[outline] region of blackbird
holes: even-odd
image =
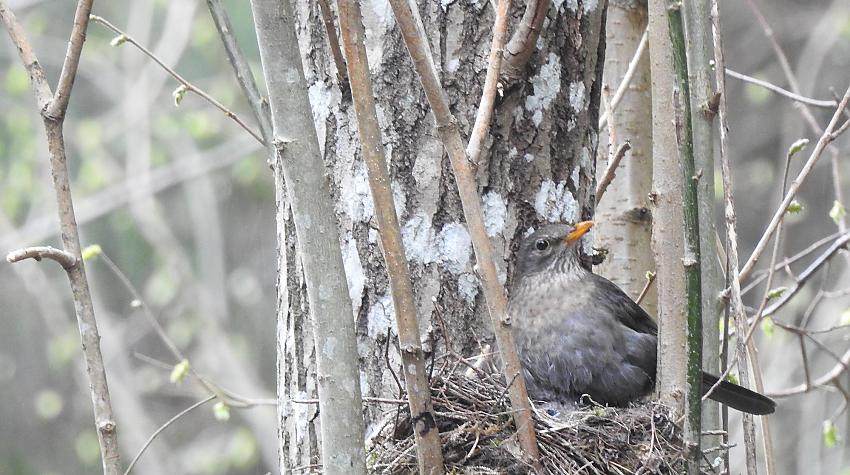
[[[594,225],[589,220],[574,225],[560,224],[546,225],[523,240],[520,247],[510,293],[509,310],[515,321],[514,330],[529,396],[535,400],[574,406],[585,393],[596,403],[623,406],[646,395],[653,389],[656,380],[657,326],[651,317],[615,284],[603,277],[594,274],[581,265],[579,249],[580,238]],[[723,380],[713,391],[710,398],[741,411],[756,414],[769,414],[775,411],[775,402],[760,394]],[[703,395],[718,381],[717,377],[704,372],[702,376]]]

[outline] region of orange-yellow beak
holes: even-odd
[[[593,221],[584,221],[576,224],[571,232],[567,235],[565,239],[565,243],[570,244],[578,240],[592,228],[594,224]]]

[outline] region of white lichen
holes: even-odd
[[[583,82],[576,82],[569,85],[569,100],[570,104],[575,111],[580,111],[584,110],[586,94],[585,96],[586,89]]]
[[[386,337],[390,328],[395,334],[397,334],[397,330],[394,305],[390,295],[383,295],[372,305],[367,316],[367,334],[373,340],[379,337]]]
[[[596,9],[598,5],[598,0],[584,0],[583,4],[583,8],[585,13],[588,13]]]
[[[423,213],[419,212],[406,222],[402,228],[402,238],[409,260],[423,264],[438,263],[442,265],[452,273],[457,274],[463,271],[469,261],[472,248],[470,237],[465,227],[458,223],[448,223],[436,235],[433,229],[431,219]]]
[[[525,109],[532,113],[532,120],[536,126],[539,126],[542,120],[543,111],[547,109],[555,99],[560,91],[561,70],[560,59],[556,54],[550,53],[546,64],[542,65],[538,74],[531,79],[531,83],[533,87],[534,93],[526,98]]]
[[[406,221],[402,228],[402,238],[408,260],[414,261],[424,264],[429,264],[435,260],[435,255],[433,243],[434,235],[430,217],[420,212],[415,215]]]
[[[545,180],[535,196],[534,207],[538,214],[546,220],[550,222],[576,222],[579,215],[579,209],[578,204],[564,181],[556,183],[550,180]]]
[[[491,237],[503,232],[507,215],[507,210],[506,203],[502,196],[494,191],[490,191],[483,197],[483,217],[487,235]]]
[[[353,167],[354,169],[351,175],[343,177],[340,184],[341,196],[341,202],[347,209],[345,210],[353,222],[368,222],[374,214],[374,204],[368,182],[368,177],[365,165],[362,161],[357,161]]]
[[[440,261],[449,271],[455,274],[462,272],[469,262],[472,249],[472,244],[471,239],[465,227],[459,223],[447,223],[442,229],[437,239],[437,249]]]
[[[466,302],[471,305],[474,304],[477,295],[479,291],[479,282],[473,273],[461,273],[458,278],[458,292]]]
[[[349,295],[354,309],[354,314],[358,314],[366,281],[361,261],[358,251],[356,239],[350,237],[347,241],[342,250],[343,260],[349,291]]]
[[[534,155],[528,153],[524,155],[524,158],[527,163],[529,163],[535,159]]]
[[[396,216],[400,219],[403,215],[406,209],[407,197],[405,193],[404,188],[400,183],[394,181],[391,186],[396,214]]]
[[[333,108],[338,101],[337,95],[331,85],[323,81],[316,81],[309,86],[308,91],[308,95],[317,135],[319,138],[320,152],[324,154],[324,141],[320,139],[325,137],[327,119],[331,113]]]

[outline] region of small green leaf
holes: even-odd
[[[761,328],[764,334],[768,337],[772,337],[774,333],[775,326],[774,322],[770,316],[766,316],[761,321]]]
[[[126,43],[129,39],[126,34],[121,34],[121,35],[114,37],[110,42],[110,46],[115,47],[121,46],[122,44]]]
[[[214,416],[216,420],[223,421],[228,421],[230,418],[230,408],[225,402],[219,401],[214,405],[213,410]]]
[[[805,149],[809,142],[809,139],[802,138],[798,140],[791,144],[789,148],[787,153],[787,157],[790,158],[801,151]]]
[[[182,84],[174,90],[172,94],[174,101],[175,107],[179,106],[188,91],[188,87],[184,84]]]
[[[770,290],[767,295],[767,299],[770,300],[774,299],[779,297],[787,291],[787,287],[783,286],[781,286]]]
[[[103,252],[102,248],[97,244],[92,244],[83,249],[81,254],[83,261],[89,261],[101,255]]]
[[[656,275],[656,273],[651,271],[647,271],[645,274],[645,277],[647,281],[654,279]]]
[[[170,376],[170,382],[175,384],[181,381],[185,378],[189,371],[190,367],[188,360],[184,359],[173,367]]]
[[[804,208],[803,205],[796,200],[792,200],[792,201],[788,206],[786,210],[788,213],[793,214],[797,214],[801,212]]]
[[[826,447],[831,448],[835,446],[839,439],[838,435],[837,430],[834,424],[831,420],[826,420],[823,424],[823,440]]]
[[[734,373],[729,373],[727,376],[726,380],[731,383],[736,384],[738,384],[738,379],[736,374]]]
[[[846,214],[846,210],[844,206],[841,202],[835,200],[831,209],[829,212],[829,217],[837,224],[843,219]]]

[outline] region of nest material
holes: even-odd
[[[534,418],[542,464],[545,474],[652,474],[683,473],[686,462],[680,428],[670,419],[668,408],[650,401],[625,408],[614,408],[592,405],[566,411],[562,410],[553,417],[554,409],[536,408]],[[477,374],[464,374],[454,365],[450,370],[442,371],[432,379],[432,400],[440,433],[447,473],[468,474],[513,474],[530,473],[530,468],[521,459],[513,422],[510,416],[505,385],[500,374],[478,370]],[[380,429],[370,441],[369,465],[371,473],[386,475],[417,473],[416,450],[407,406],[401,406],[386,417]]]

